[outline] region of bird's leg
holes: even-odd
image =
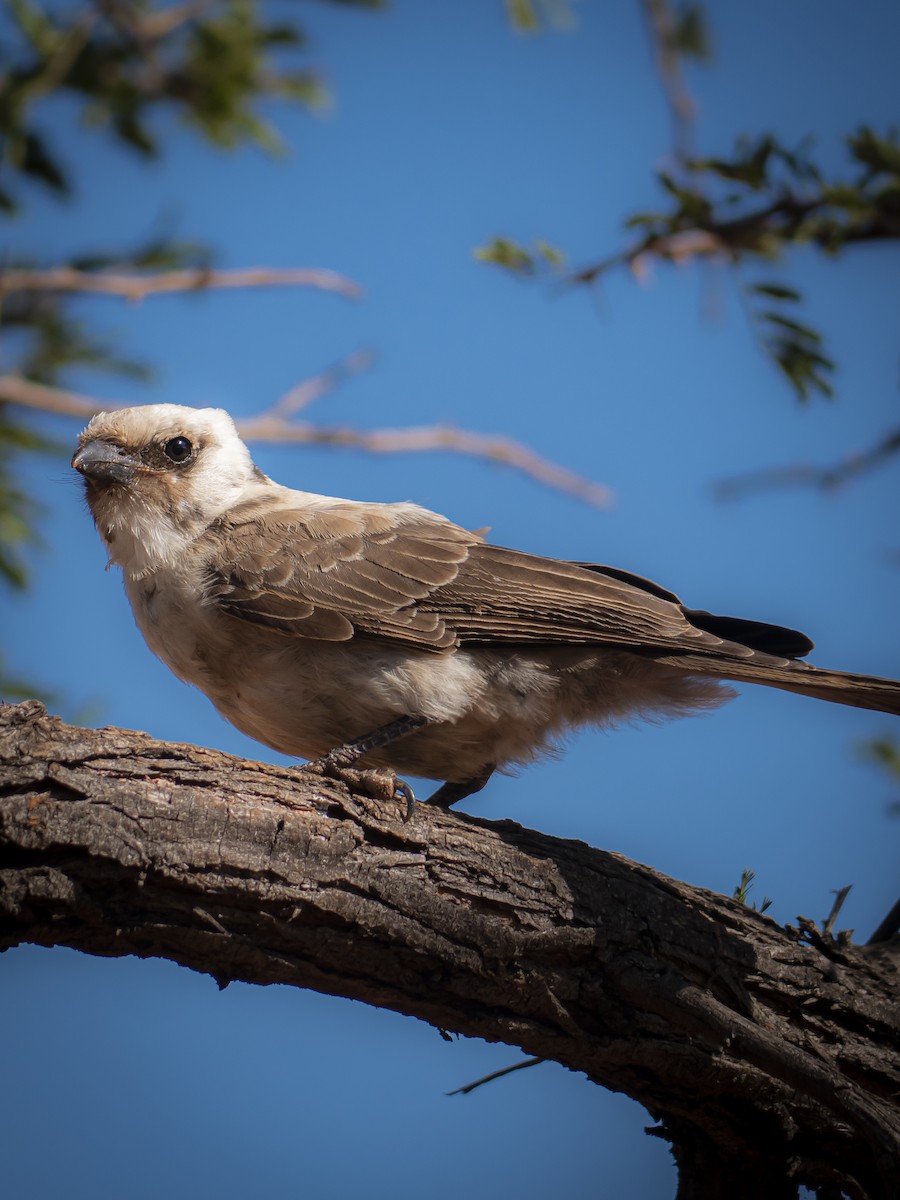
[[[431,723],[425,716],[406,716],[396,719],[366,735],[357,738],[306,764],[318,772],[341,778],[352,772],[355,777],[352,782],[368,782],[363,776],[371,776],[374,772],[359,772],[353,770],[359,759],[373,750],[380,749],[398,739],[423,728]],[[407,805],[406,820],[410,817],[416,803],[416,797],[410,785],[390,771],[387,780],[392,786],[391,795],[399,793],[405,798]]]
[[[447,809],[466,797],[479,791],[484,787],[496,769],[492,763],[481,769],[477,775],[467,780],[458,782],[446,782],[429,798],[428,803]]]

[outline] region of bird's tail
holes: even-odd
[[[710,656],[661,656],[656,661],[696,674],[773,687],[836,703],[900,716],[900,681],[819,668],[804,662],[777,659],[761,654],[744,661]]]

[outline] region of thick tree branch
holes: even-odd
[[[396,802],[368,798],[304,769],[286,770],[116,729],[83,730],[47,716],[37,701],[0,709],[0,948],[24,942],[70,946],[101,955],[163,956],[227,981],[281,982],[360,999],[567,1065],[644,1103],[663,1123],[688,1174],[703,1167],[735,1197],[761,1195],[746,1180],[784,1179],[777,1196],[795,1194],[797,1181],[843,1189],[850,1197],[889,1200],[900,1169],[900,1020],[896,998],[897,968],[891,957],[823,936],[814,945],[731,900],[670,880],[620,857],[529,831],[511,822],[490,823],[421,806],[407,824]]]

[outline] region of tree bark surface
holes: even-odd
[[[673,880],[614,854],[536,833],[509,821],[489,822],[420,805],[407,823],[397,801],[373,798],[302,768],[288,770],[114,728],[90,730],[64,724],[36,702],[0,707],[0,949],[26,942],[74,947],[97,955],[161,956],[227,981],[291,984],[366,1001],[426,1020],[439,1028],[521,1047],[527,1054],[555,1060],[642,1102],[659,1121],[680,1165],[680,1197],[793,1197],[801,1181],[827,1195],[892,1200],[900,1193],[900,1017],[897,960],[890,947],[867,950],[817,932],[810,923],[788,929],[732,900]]]

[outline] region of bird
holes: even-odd
[[[430,802],[446,808],[482,789],[496,770],[508,771],[550,752],[575,728],[697,714],[734,696],[724,681],[759,684],[855,707],[900,715],[900,682],[816,667],[803,660],[814,645],[803,633],[784,627],[687,608],[672,591],[627,571],[596,563],[559,560],[504,548],[412,502],[372,503],[308,493],[277,484],[255,465],[230,416],[222,409],[153,404],[99,413],[82,431],[71,463],[84,479],[87,503],[110,559],[121,570],[134,618],[149,647],[180,679],[198,687],[231,724],[268,747],[335,772],[382,772],[411,811],[416,801],[405,774],[438,781]]]

